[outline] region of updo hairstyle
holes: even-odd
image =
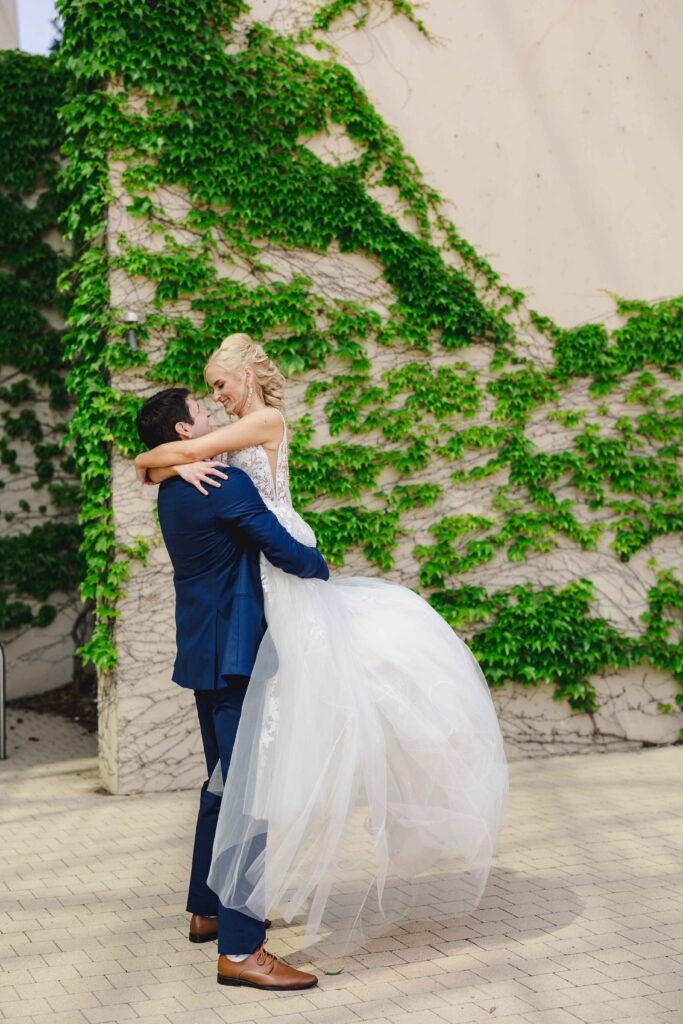
[[[273,361],[269,359],[262,346],[254,341],[246,333],[236,333],[225,338],[220,345],[210,356],[205,364],[204,375],[206,380],[206,371],[209,365],[217,365],[229,372],[236,374],[243,372],[247,367],[251,367],[255,382],[261,390],[265,404],[281,410],[284,406],[284,377]]]

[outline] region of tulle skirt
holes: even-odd
[[[258,919],[278,916],[300,925],[303,946],[325,938],[336,952],[348,951],[407,918],[457,917],[473,910],[482,896],[501,827],[507,791],[507,770],[500,731],[486,681],[468,648],[428,603],[407,588],[375,579],[301,580],[262,562],[267,629],[247,691],[217,825],[209,883],[223,904]]]

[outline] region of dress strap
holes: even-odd
[[[283,412],[280,408],[274,407],[281,417],[283,424],[284,430],[286,436],[287,430],[287,423],[286,418]]]
[[[277,451],[276,458],[275,491],[276,498],[281,499],[288,497],[289,487],[288,452],[288,437],[287,424],[285,416],[281,409],[276,409],[281,417],[283,424],[283,435]]]

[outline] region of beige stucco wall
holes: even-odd
[[[612,307],[610,293],[650,299],[681,293],[680,261],[676,257],[683,218],[679,173],[682,146],[678,129],[683,74],[679,57],[683,12],[677,0],[600,0],[431,0],[419,9],[436,42],[425,40],[404,19],[381,19],[369,29],[340,31],[334,38],[343,56],[432,183],[452,204],[452,216],[465,238],[485,254],[513,286],[526,290],[532,306],[568,326],[606,314]]]
[[[568,325],[603,316],[611,310],[610,291],[650,300],[682,291],[676,244],[683,227],[683,205],[678,197],[679,140],[668,124],[681,90],[680,63],[670,28],[681,16],[674,0],[660,0],[642,12],[632,0],[606,3],[430,0],[421,11],[437,41],[427,42],[404,19],[383,20],[357,33],[344,25],[334,36],[342,56],[433,184],[450,202],[453,221],[512,285],[526,289],[532,306]],[[173,598],[168,561],[162,546],[155,547],[147,567],[134,566],[117,625],[120,664],[115,676],[101,682],[103,780],[112,790],[167,789],[197,783],[202,771],[191,697],[169,681],[173,655]],[[572,714],[566,704],[553,702],[551,688],[508,687],[494,694],[511,750],[526,754],[610,748],[674,740],[681,725],[681,714],[661,715],[656,704],[672,702],[677,687],[667,674],[644,667],[594,680],[602,701],[598,715]],[[623,567],[605,541],[593,552],[582,552],[568,543],[517,564],[500,557],[468,575],[467,581],[497,588],[530,579],[537,584],[562,584],[583,575],[596,581],[597,611],[631,634],[639,633],[646,592],[656,578],[647,560],[656,553],[660,567],[680,563],[680,539],[662,538]],[[389,301],[371,264],[354,256],[267,252],[267,261],[283,279],[303,270],[326,295],[349,288],[383,306]],[[486,487],[446,488],[435,509],[416,512],[398,553],[393,578],[412,586],[415,582],[414,543],[428,540],[427,526],[445,513],[490,511],[490,480]],[[135,483],[130,465],[114,459],[114,507],[119,538],[124,543],[152,532],[152,493]],[[117,272],[112,278],[112,303],[144,314],[150,307],[150,288]],[[253,14],[280,29],[295,25],[305,5],[277,0],[257,0]],[[109,245],[123,230],[146,244],[158,244],[139,221],[129,221],[118,198],[110,210]],[[550,451],[566,448],[567,435],[541,417],[530,428],[537,444]],[[311,375],[288,386],[288,413],[293,420],[304,411],[303,390]],[[434,463],[414,479],[448,483],[451,467]],[[342,572],[376,573],[359,551],[351,551]],[[154,389],[131,373],[118,375],[115,384],[138,394]],[[586,404],[585,383],[580,381],[561,398],[567,409]],[[456,356],[484,369],[488,354],[474,345]],[[344,148],[344,139],[337,144],[314,139],[311,145],[331,160]],[[374,374],[403,357],[386,349],[376,355]],[[319,444],[327,440],[320,400],[312,409]],[[548,354],[539,339],[528,339],[528,352],[542,363]],[[170,210],[182,208],[183,196],[154,197]],[[582,506],[576,514],[586,523],[598,514]],[[617,409],[627,382],[610,402]],[[487,405],[472,423],[487,422]],[[152,343],[151,359],[157,358],[161,339]]]
[[[18,30],[16,8],[15,0],[0,0],[0,49],[14,49],[18,47]]]

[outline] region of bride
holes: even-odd
[[[247,692],[221,804],[208,883],[224,904],[260,920],[277,913],[303,927],[305,945],[328,936],[335,951],[347,950],[412,914],[423,920],[469,914],[481,899],[501,826],[507,790],[507,772],[500,730],[486,682],[470,650],[428,603],[407,588],[374,578],[337,578],[322,587],[274,568],[261,554],[261,576],[267,627]],[[292,506],[289,488],[287,429],[283,411],[283,377],[261,347],[243,333],[229,336],[210,357],[203,373],[213,396],[236,421],[199,438],[164,444],[138,457],[135,464],[158,480],[176,471],[205,493],[204,484],[218,486],[216,456],[246,472],[281,523],[299,542],[315,544],[313,531]],[[221,777],[210,780],[214,791],[223,787]]]

